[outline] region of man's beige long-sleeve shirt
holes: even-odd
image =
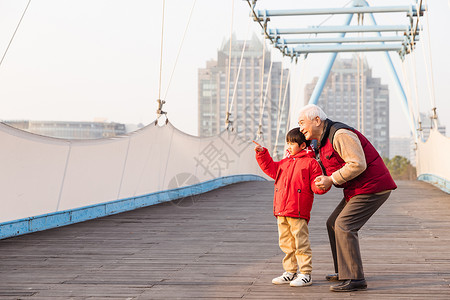
[[[334,172],[331,176],[333,183],[337,185],[340,185],[358,176],[365,170],[367,166],[363,149],[360,141],[357,135],[353,132],[349,130],[345,129],[340,129],[335,132],[333,143],[333,148],[345,162],[345,165],[340,169]]]

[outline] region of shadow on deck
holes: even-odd
[[[313,253],[313,286],[301,288],[271,285],[271,279],[283,272],[281,262],[283,255],[278,247],[276,221],[272,214],[272,194],[273,182],[251,182],[236,184],[200,195],[86,222],[0,241],[0,299],[231,299],[235,298],[254,299],[297,299],[304,297],[311,299],[342,299],[350,297],[358,299],[450,299],[450,196],[428,184],[416,181],[398,182],[399,188],[363,228],[360,232],[361,245],[366,277],[369,287],[367,291],[340,294],[329,292],[329,284],[323,277],[333,269],[325,225],[327,217],[341,198],[341,190],[334,189],[326,195],[316,197],[310,224],[310,235]]]

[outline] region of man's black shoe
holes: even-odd
[[[333,273],[335,274],[330,274],[326,275],[326,280],[329,281],[339,281],[339,278],[338,273]]]
[[[350,279],[352,280],[346,280],[344,281],[340,284],[333,286],[330,287],[330,290],[336,292],[347,292],[367,289],[367,284],[365,280],[366,279],[356,280]]]

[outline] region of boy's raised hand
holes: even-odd
[[[264,150],[264,149],[260,144],[253,140],[252,142],[257,145],[254,147],[256,148],[254,148],[256,152],[260,152]]]

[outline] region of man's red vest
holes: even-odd
[[[320,156],[320,160],[324,167],[327,175],[330,176],[334,172],[338,170],[345,165],[345,161],[340,156],[332,147],[332,141],[334,137],[334,133],[339,129],[350,130],[357,135],[361,143],[365,156],[367,166],[366,170],[355,178],[341,185],[337,186],[339,188],[344,188],[344,196],[347,201],[355,195],[364,194],[371,194],[388,190],[393,190],[397,188],[395,183],[381,157],[377,151],[364,135],[356,130],[345,124],[326,120],[325,129],[325,133],[322,138],[319,150]]]

